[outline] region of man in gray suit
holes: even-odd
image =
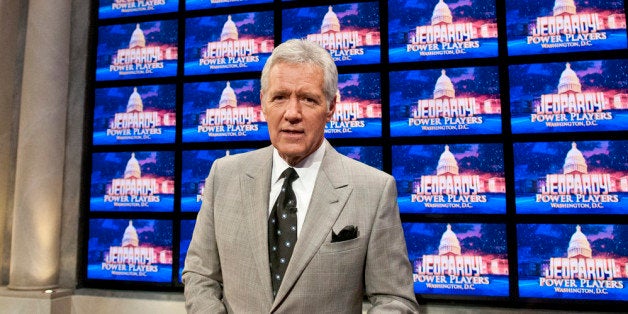
[[[314,43],[302,40],[290,40],[276,47],[262,71],[260,97],[272,145],[252,152],[226,157],[215,161],[205,182],[203,202],[188,251],[182,277],[185,287],[186,307],[189,313],[361,313],[364,296],[370,300],[372,313],[417,313],[418,309],[413,290],[412,273],[398,211],[395,181],[391,176],[339,154],[324,138],[324,127],[334,114],[338,78],[336,66],[328,52]],[[292,226],[297,238],[293,251],[283,275],[271,274],[271,259],[269,251],[269,220],[277,198],[284,199],[283,180],[282,171],[293,167],[297,173],[291,187],[296,203],[296,225]]]

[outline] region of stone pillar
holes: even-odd
[[[13,188],[17,137],[17,121],[19,105],[19,99],[16,95],[20,87],[21,67],[21,53],[23,49],[25,22],[26,6],[18,0],[6,1],[0,0],[0,43],[2,43],[2,53],[0,53],[0,68],[3,72],[0,76],[0,116],[4,122],[0,124],[0,142],[2,146],[0,150],[0,286],[8,283],[9,274],[11,217],[12,203],[14,192]]]
[[[29,0],[22,81],[16,167],[11,249],[11,256],[8,288],[18,290],[36,290],[56,287],[58,283],[60,260],[60,245],[65,149],[66,115],[68,104],[68,85],[69,71],[71,0]]]

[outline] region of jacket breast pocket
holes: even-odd
[[[323,254],[336,253],[353,250],[358,248],[362,246],[364,239],[361,237],[348,240],[339,242],[331,242],[330,238],[326,239],[326,242],[320,247],[319,253]]]

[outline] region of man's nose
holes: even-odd
[[[301,109],[302,109],[301,105],[296,97],[291,97],[289,102],[288,102],[284,116],[287,120],[291,121],[298,120],[301,118]]]

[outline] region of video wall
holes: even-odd
[[[204,190],[204,181],[214,160],[269,145],[268,129],[259,99],[261,69],[276,45],[295,37],[315,42],[328,50],[340,69],[336,111],[325,129],[326,138],[345,155],[392,174],[396,178],[399,207],[413,274],[415,294],[421,303],[436,301],[473,302],[519,306],[593,307],[612,302],[625,306],[628,296],[628,222],[628,92],[628,46],[625,1],[587,0],[410,0],[372,1],[206,0],[93,0],[89,82],[86,101],[87,134],[82,209],[85,218],[80,286],[101,288],[182,291],[180,276]]]

